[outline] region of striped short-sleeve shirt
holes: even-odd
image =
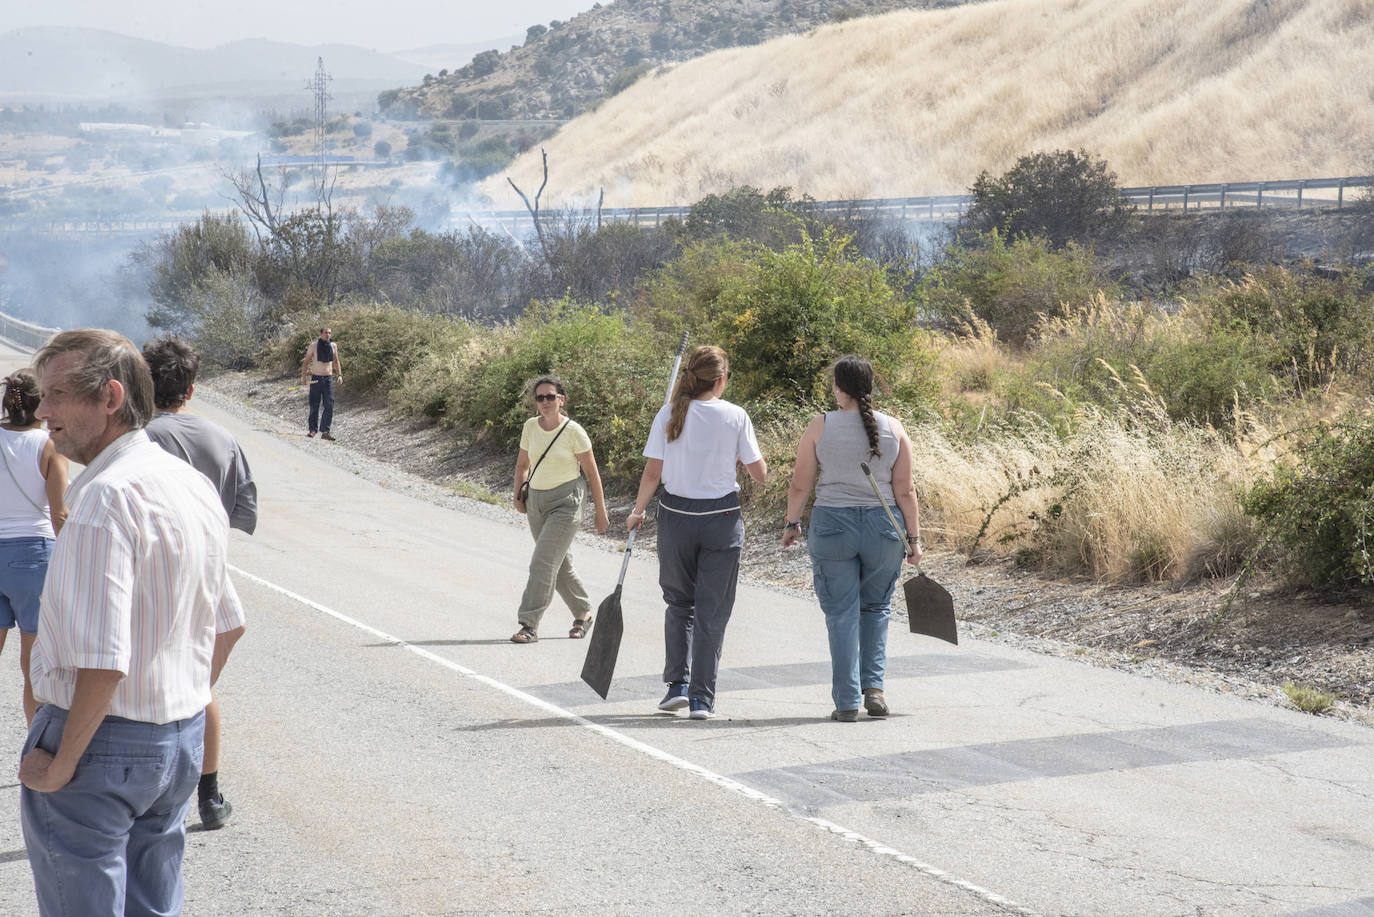
[[[215,490],[200,472],[160,448],[140,429],[126,434],[105,448],[67,489],[69,516],[55,543],[40,604],[39,631],[32,655],[31,673],[36,700],[70,709],[80,668],[115,670],[123,672],[108,714],[158,724],[191,717],[210,702],[210,675],[215,636],[244,624],[243,610],[227,572],[228,518]]]

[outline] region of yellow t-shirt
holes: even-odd
[[[586,431],[574,421],[566,420],[567,427],[557,439],[530,479],[530,488],[541,490],[549,490],[577,478],[581,471],[575,455],[591,450],[592,445]],[[557,434],[559,427],[547,432],[540,426],[538,417],[532,417],[524,424],[519,447],[527,452],[532,468]]]

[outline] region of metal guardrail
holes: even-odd
[[[1344,207],[1351,192],[1374,188],[1374,176],[1351,176],[1332,178],[1129,187],[1119,189],[1122,196],[1144,212],[1243,207],[1278,207],[1298,209]],[[972,194],[820,201],[811,203],[821,213],[885,217],[903,222],[957,220],[974,201]],[[180,220],[0,220],[0,231],[25,231],[40,234],[64,234],[86,232],[145,234],[173,230],[198,216]],[[604,208],[600,211],[601,220],[628,223],[641,227],[658,226],[668,218],[684,219],[692,208],[686,204],[654,207]],[[477,225],[508,230],[533,229],[528,211],[465,210],[454,213],[450,223],[455,226]],[[574,212],[589,216],[596,212],[590,209]],[[556,219],[560,212],[550,210],[549,216]]]
[[[149,235],[160,232],[174,230],[201,217],[198,215],[184,219],[174,219],[142,220],[138,219],[118,220],[88,220],[66,219],[44,220],[10,220],[0,221],[0,232],[25,232],[37,235],[64,235],[80,233],[97,233],[109,235]]]
[[[0,337],[4,338],[17,344],[36,350],[46,344],[49,339],[61,329],[46,327],[19,319],[4,313],[0,313]]]
[[[1133,187],[1119,188],[1120,194],[1139,209],[1150,213],[1159,210],[1193,211],[1206,208],[1257,207],[1313,208],[1324,207],[1344,208],[1350,191],[1374,188],[1374,176],[1353,176],[1336,178]],[[814,202],[812,206],[821,213],[888,217],[900,221],[946,221],[958,219],[974,201],[973,195],[941,195],[935,196],[825,201]],[[669,218],[684,219],[691,210],[690,205],[630,208],[604,208],[600,211],[602,220],[629,223],[639,226],[657,226]],[[454,221],[511,229],[531,227],[530,217],[527,211],[476,211],[455,215]]]

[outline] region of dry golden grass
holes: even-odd
[[[976,400],[978,396],[991,393],[998,375],[1008,370],[1015,363],[1009,352],[998,340],[996,333],[986,322],[974,316],[969,324],[959,334],[942,339],[943,345],[941,356],[945,371],[942,378],[945,397],[962,396]]]
[[[649,77],[565,127],[547,143],[551,173],[545,204],[584,206],[604,187],[607,207],[687,203],[743,183],[765,188],[786,184],[821,199],[951,193],[967,188],[980,169],[999,173],[1029,151],[1083,148],[1105,157],[1125,185],[1360,174],[1370,167],[1366,141],[1374,129],[1374,0],[1002,0],[939,11],[906,11],[834,25],[753,47],[721,51]],[[540,184],[537,149],[519,158],[508,172],[524,188]],[[498,207],[521,207],[501,175],[480,186]]]
[[[1124,414],[1087,417],[1067,440],[1051,433],[988,436],[971,445],[956,445],[937,428],[919,427],[912,430],[918,492],[929,520],[922,528],[957,549],[987,548],[1000,553],[1033,546],[1036,563],[1051,569],[1085,572],[1105,581],[1166,581],[1208,570],[1228,574],[1254,542],[1251,527],[1234,497],[1246,471],[1236,452],[1210,432],[1142,422]]]

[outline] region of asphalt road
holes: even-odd
[[[603,702],[577,679],[586,643],[565,639],[570,614],[556,601],[534,646],[509,644],[531,544],[521,518],[482,507],[469,510],[321,458],[330,446],[268,420],[250,427],[202,403],[201,410],[239,436],[259,481],[262,523],[252,538],[234,532],[231,557],[251,622],[219,685],[226,721],[220,784],[236,809],[225,830],[187,834],[187,915],[635,914],[808,914],[1374,915],[1374,736],[1368,729],[1075,662],[967,640],[958,648],[893,630],[889,646],[890,720],[832,723],[824,623],[813,600],[742,586],[725,646],[716,721],[696,722],[655,712],[662,689],[662,609],[652,557],[633,558],[625,588],[626,634],[612,694]],[[12,766],[0,780],[0,915],[35,915]],[[0,657],[0,743],[16,766],[23,730],[16,646]],[[579,543],[576,562],[596,599],[612,589],[621,556]]]

